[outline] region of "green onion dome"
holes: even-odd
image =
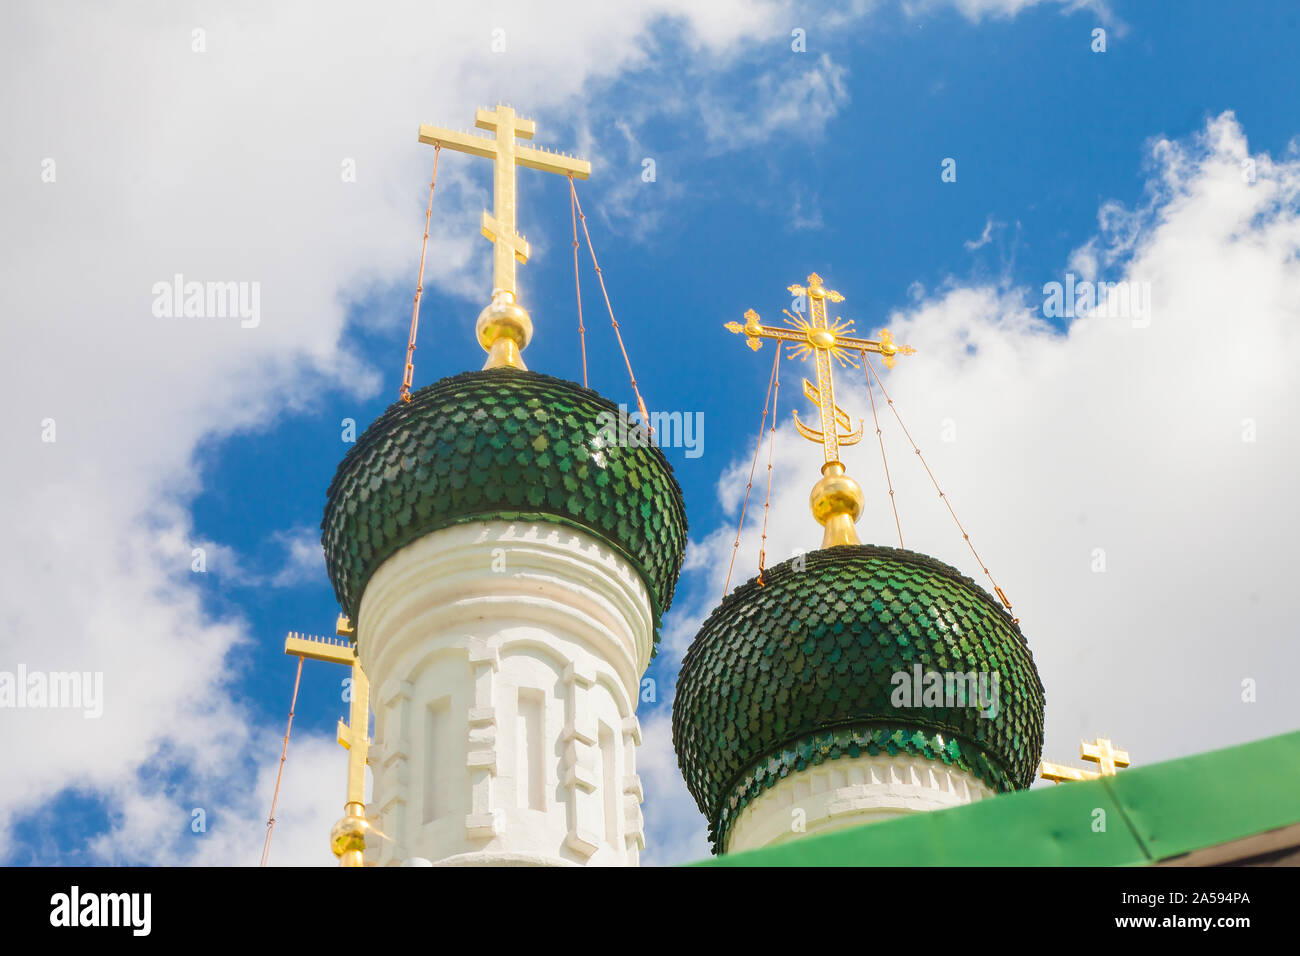
[[[1043,741],[1045,694],[1026,641],[1013,619],[985,590],[954,568],[921,554],[887,547],[845,545],[812,552],[773,567],[729,594],[704,623],[681,664],[673,708],[673,742],[687,786],[707,819],[715,852],[722,851],[730,825],[749,802],[789,774],[830,759],[878,753],[919,755],[972,773],[996,792],[1027,788],[1034,779]],[[914,688],[970,672],[985,676],[986,697],[950,694],[912,699]]]
[[[656,627],[670,604],[684,554],[687,528],[681,490],[663,453],[649,442],[618,441],[618,408],[595,392],[568,381],[509,367],[470,372],[447,378],[412,393],[410,403],[395,403],[369,427],[343,459],[328,490],[322,528],[327,570],[342,610],[355,621],[369,576],[394,552],[427,533],[461,523],[486,519],[553,522],[582,530],[603,540],[636,568],[649,591]]]

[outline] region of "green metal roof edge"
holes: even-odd
[[[1101,781],[1124,809],[1125,818],[1151,861],[1162,860],[1196,850],[1300,822],[1300,732],[1295,732],[1117,774]]]
[[[924,813],[802,838],[780,845],[697,862],[695,866],[1101,866],[1143,865],[1300,822],[1300,735],[1299,731],[1228,748],[1122,771],[1117,776],[1005,794],[962,807]],[[1098,808],[1105,811],[1105,831],[1094,831]]]

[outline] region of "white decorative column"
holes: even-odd
[[[774,845],[811,835],[915,813],[949,808],[991,797],[995,792],[971,773],[926,758],[902,754],[861,755],[855,758],[841,757],[788,775],[749,803],[731,825],[724,850],[727,854]]]
[[[422,858],[438,865],[636,865],[644,840],[634,754],[641,737],[635,714],[641,677],[650,660],[654,624],[647,589],[637,571],[601,539],[557,524],[476,521],[431,532],[392,555],[371,576],[360,603],[356,646],[374,688],[373,808],[382,838],[371,837],[365,858],[384,866]]]
[[[627,761],[623,778],[622,797],[625,848],[630,865],[638,865],[640,851],[645,848],[644,823],[641,807],[644,795],[640,778],[635,771],[635,751],[642,741],[640,725],[636,715],[631,715],[624,720],[622,730],[624,752]]]

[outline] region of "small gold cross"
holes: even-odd
[[[1115,749],[1112,741],[1106,738],[1098,738],[1094,743],[1081,742],[1080,751],[1082,759],[1098,764],[1099,770],[1093,771],[1043,761],[1040,766],[1040,777],[1058,783],[1067,780],[1086,780],[1117,774],[1117,768],[1130,767],[1130,758],[1127,751]]]

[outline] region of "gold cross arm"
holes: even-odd
[[[344,664],[350,667],[356,663],[356,655],[351,645],[345,641],[335,642],[329,639],[308,635],[301,635],[296,632],[290,632],[286,638],[285,655],[298,656],[313,660]]]
[[[826,289],[819,274],[813,273],[807,278],[808,286],[796,284],[788,285],[788,290],[797,295],[806,296],[813,300],[822,299],[838,303],[844,301],[844,297],[835,290]]]
[[[577,179],[589,179],[592,164],[588,161],[543,149],[515,144],[514,151],[517,166],[564,175],[572,175]],[[493,159],[496,154],[496,142],[494,138],[421,124],[419,128],[419,142],[428,145],[437,145],[471,155]]]
[[[747,345],[754,351],[760,350],[762,338],[790,341],[802,341],[807,338],[806,334],[796,329],[766,326],[759,323],[759,315],[751,308],[744,313],[745,322],[743,326],[739,323],[733,321],[725,324],[725,328],[735,334],[745,334]]]
[[[472,133],[450,130],[420,123],[418,139],[421,144],[440,146],[471,155],[488,158],[494,157],[496,150],[495,141],[491,138]]]
[[[1039,776],[1043,779],[1059,782],[1070,780],[1080,781],[1099,778],[1100,774],[1096,772],[1059,764],[1042,761]]]
[[[849,352],[868,352],[881,355],[886,368],[894,368],[896,355],[911,355],[917,353],[913,347],[896,343],[889,329],[880,329],[875,340],[859,338],[845,333],[852,331],[853,321],[837,320],[836,325],[817,324],[817,311],[812,323],[796,318],[792,327],[775,327],[761,324],[758,315],[752,309],[745,312],[745,325],[733,321],[725,324],[725,328],[736,334],[745,334],[749,348],[758,351],[764,338],[795,343],[791,350],[792,357],[802,358],[815,349],[826,349],[842,364],[853,364]],[[792,290],[802,289],[798,286],[790,286]]]
[[[878,340],[871,340],[842,335],[836,337],[836,346],[841,349],[880,354],[884,365],[888,368],[894,368],[896,355],[911,355],[917,353],[914,347],[896,344],[889,329],[882,329],[877,332]]]

